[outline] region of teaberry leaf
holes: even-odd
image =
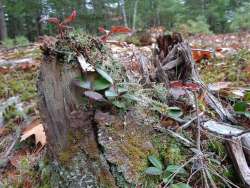
[[[93,83],[93,89],[97,91],[106,89],[106,88],[110,87],[110,82],[109,82],[105,79],[101,77],[98,77]]]
[[[245,112],[247,108],[247,103],[245,102],[239,102],[235,104],[234,107],[234,111],[239,112]]]
[[[123,109],[125,109],[126,108],[126,104],[125,106],[124,102],[116,100],[111,102],[113,103],[112,104],[118,108]]]
[[[178,118],[179,117],[183,114],[182,110],[178,107],[169,107],[168,110],[168,114],[170,117],[174,117]]]
[[[94,66],[86,62],[86,61],[82,54],[81,54],[77,56],[78,62],[80,63],[82,70],[86,72],[87,71],[94,72],[95,71]]]
[[[36,121],[33,122],[22,132],[21,141],[23,141],[30,137],[30,136],[35,135],[36,144],[40,143],[41,145],[41,149],[46,143],[46,137],[43,125],[39,123]]]
[[[148,157],[149,161],[157,168],[162,170],[163,168],[163,166],[160,160],[159,160],[153,155],[152,155]]]
[[[187,172],[186,173],[185,169],[178,165],[168,165],[166,169],[167,172],[175,173],[180,174],[186,174]]]
[[[72,80],[72,83],[77,86],[84,89],[91,89],[91,82],[88,80],[84,80],[84,79],[80,77],[81,78],[76,78]]]
[[[104,97],[99,93],[92,91],[86,91],[85,90],[84,95],[90,98],[91,99],[98,101],[105,101]]]
[[[113,84],[113,80],[110,75],[103,70],[99,68],[96,68],[96,70],[101,76],[112,84]]]
[[[155,167],[150,167],[146,169],[145,172],[147,175],[160,175],[164,172],[162,170]]]
[[[76,18],[77,14],[76,10],[73,10],[70,16],[65,19],[62,23],[62,25],[66,25],[70,23],[71,22],[73,22]]]
[[[110,31],[109,30],[105,30],[104,27],[99,27],[98,29],[100,33],[106,33],[106,36]]]
[[[112,26],[111,29],[111,33],[130,33],[132,30],[130,28],[122,26]]]
[[[102,42],[106,42],[109,36],[110,35],[104,35],[100,37],[100,39]]]
[[[244,113],[245,116],[250,119],[250,111],[249,113],[248,111]]]
[[[118,96],[118,94],[115,90],[114,87],[110,87],[109,89],[105,91],[105,96],[108,98],[114,98]]]

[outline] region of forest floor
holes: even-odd
[[[36,85],[41,59],[41,54],[38,43],[29,45],[25,47],[19,47],[11,49],[0,48],[0,146],[0,187],[10,185],[21,186],[27,188],[32,187],[36,187],[41,184],[40,182],[46,180],[48,168],[45,156],[47,146],[41,147],[45,144],[43,131],[39,118],[39,113],[37,107],[37,92]],[[243,33],[239,34],[211,35],[203,35],[188,37],[189,42],[193,48],[211,51],[211,57],[208,59],[202,59],[197,65],[202,78],[211,90],[215,91],[218,95],[233,106],[236,104],[243,103],[249,108],[250,98],[250,33]],[[122,47],[111,44],[112,52],[119,54],[123,54],[129,53],[129,48],[135,48],[134,46]],[[250,128],[250,116],[248,112],[243,115],[239,115],[238,119],[242,126],[246,128]],[[140,47],[146,54],[150,56],[150,47]],[[202,50],[198,50],[198,54],[193,55],[199,58],[204,55]],[[217,150],[222,153],[222,146],[218,145]],[[237,104],[234,110],[237,111]]]

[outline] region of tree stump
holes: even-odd
[[[110,115],[110,112],[106,113],[90,108],[86,109],[83,103],[83,94],[84,90],[71,84],[73,79],[82,75],[81,68],[75,57],[80,54],[91,64],[102,60],[103,56],[101,45],[99,41],[90,37],[86,37],[78,40],[74,39],[59,39],[56,43],[51,43],[52,39],[44,39],[43,54],[43,62],[40,68],[40,73],[37,85],[39,96],[39,107],[41,118],[43,122],[47,138],[50,157],[55,161],[55,171],[57,171],[60,177],[61,186],[66,187],[127,187],[135,186],[140,183],[141,173],[147,165],[147,158],[150,153],[155,152],[151,142],[153,128],[147,128],[137,125],[131,116],[126,120],[118,115]],[[70,63],[67,61],[73,56]],[[123,126],[127,123],[126,130]],[[54,186],[59,186],[56,182]]]
[[[76,77],[81,75],[80,67],[73,65],[69,65],[65,63],[61,63],[58,56],[59,55],[51,46],[51,48],[42,49],[44,54],[43,62],[40,68],[40,73],[38,81],[39,105],[40,114],[43,121],[47,137],[49,149],[49,153],[54,160],[58,162],[61,166],[69,168],[69,172],[74,174],[68,178],[69,187],[115,187],[115,181],[109,170],[109,166],[102,153],[97,141],[97,132],[95,124],[93,121],[94,114],[92,110],[84,111],[81,104],[82,104],[81,91],[74,87],[71,82]],[[64,174],[62,175],[66,177],[68,175]]]

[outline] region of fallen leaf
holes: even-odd
[[[10,162],[14,167],[19,168],[20,168],[20,166],[21,160],[25,158],[25,156],[26,158],[28,154],[25,150],[22,150],[18,151],[18,152],[14,154],[15,155],[10,158]]]
[[[199,62],[203,59],[207,59],[210,60],[212,57],[212,52],[210,50],[196,49],[192,49],[192,53],[193,59],[194,59],[196,63],[201,63]]]
[[[77,56],[77,58],[80,64],[82,69],[84,72],[89,71],[94,72],[95,71],[94,66],[86,62],[86,61],[82,54],[79,54],[81,55]]]
[[[42,148],[46,145],[47,141],[46,142],[46,137],[43,125],[36,122],[33,122],[22,132],[21,141],[23,141],[30,137],[30,136],[35,135],[36,146],[39,142],[41,144],[41,148]]]
[[[222,89],[228,88],[230,85],[231,84],[233,83],[229,82],[216,82],[218,83],[214,83],[208,84],[208,86],[209,90],[214,91],[218,91]]]
[[[200,88],[199,84],[189,82],[187,83],[183,83],[180,81],[173,81],[170,83],[170,87],[173,88],[179,88],[188,89],[194,91],[199,90]]]
[[[122,26],[112,26],[111,28],[111,32],[114,33],[128,33],[132,31],[130,28]]]

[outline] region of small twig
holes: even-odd
[[[170,179],[166,182],[164,187],[167,187],[168,185],[174,178],[182,168],[183,168],[192,161],[198,157],[196,156],[195,156],[191,158],[186,162],[178,168],[177,169],[174,173],[169,176],[170,177],[172,178],[168,178]]]
[[[187,183],[188,185],[192,179],[192,178],[195,174],[201,170],[201,168],[199,168],[193,172],[189,177]]]
[[[189,127],[193,121],[195,121],[198,117],[199,116],[205,115],[204,114],[204,112],[201,112],[199,115],[191,119],[187,122],[177,129],[177,131],[179,131],[183,129],[185,129]]]
[[[229,187],[231,187],[230,184],[235,187],[237,188],[241,188],[229,180],[219,174],[215,171],[211,169],[208,170],[211,171],[214,175],[218,176],[221,180],[223,180],[225,184]]]
[[[6,152],[4,156],[4,158],[8,158],[9,155],[12,150],[17,142],[20,136],[20,130],[21,129],[17,128],[16,133],[16,137],[12,143],[11,145]]]
[[[158,126],[154,126],[154,129],[159,132],[166,133],[180,140],[185,146],[190,147],[194,146],[194,143],[183,137],[177,133],[174,132],[174,131]]]
[[[212,177],[207,168],[206,166],[204,169],[210,182],[212,186],[212,188],[217,188],[217,187]]]
[[[202,173],[205,183],[205,188],[209,188],[209,186],[206,174],[204,168],[202,168]]]

